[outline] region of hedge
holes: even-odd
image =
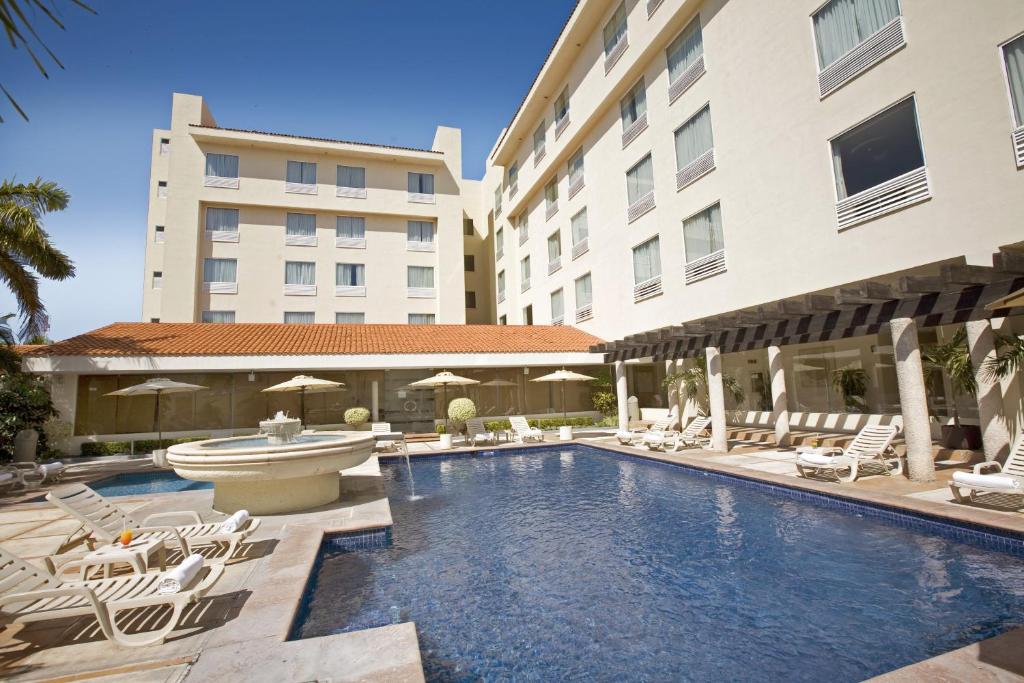
[[[132,452],[132,441],[107,441],[105,442],[84,442],[81,446],[81,456],[86,457],[125,454]],[[171,445],[202,440],[209,438],[209,436],[201,436],[197,437],[188,437],[172,439],[164,439],[159,442],[155,439],[143,440],[134,441],[134,453],[139,454],[147,453],[160,448],[165,448]]]
[[[527,422],[532,427],[538,427],[543,430],[548,430],[557,428],[563,426],[572,426],[576,427],[593,426],[594,422],[593,417],[573,417],[571,418],[556,418],[528,419]],[[489,431],[494,431],[507,430],[511,429],[511,424],[509,420],[497,420],[485,422],[485,429]]]

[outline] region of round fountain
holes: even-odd
[[[370,432],[323,432],[302,434],[300,421],[279,413],[275,418],[261,422],[259,435],[213,439],[173,445],[167,451],[168,463],[180,477],[192,480],[213,482],[214,488],[214,509],[225,514],[246,508],[251,514],[279,514],[309,509],[332,502],[339,497],[339,471],[364,463],[372,454],[374,439]]]

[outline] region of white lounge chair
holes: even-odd
[[[39,464],[33,462],[19,463],[10,463],[3,467],[4,471],[9,472],[14,475],[19,485],[26,488],[60,481],[63,477],[66,467],[59,461]]]
[[[637,445],[643,442],[645,436],[655,431],[673,431],[678,425],[678,407],[674,405],[666,417],[656,421],[646,429],[641,428],[626,430],[618,430],[615,435],[620,444],[625,445]]]
[[[0,547],[0,613],[13,622],[23,623],[90,615],[94,615],[105,637],[123,646],[143,646],[162,642],[178,624],[184,608],[204,596],[223,574],[224,566],[204,566],[178,592],[161,592],[160,584],[166,574],[157,573],[133,574],[111,578],[77,581],[66,581],[57,576],[48,575]],[[169,618],[159,629],[137,633],[126,633],[123,629],[125,619],[118,625],[117,618],[122,611],[166,605],[173,610]],[[129,624],[150,624],[150,619],[129,619]],[[64,568],[72,568],[69,562]]]
[[[17,485],[19,480],[15,473],[8,470],[0,471],[0,492],[6,492],[11,490]]]
[[[701,447],[706,448],[710,446],[710,437],[704,436],[711,422],[711,417],[697,415],[682,432],[663,431],[663,432],[652,431],[643,437],[643,444],[652,450],[663,450],[667,452],[675,452],[683,448],[692,447]]]
[[[857,480],[861,466],[865,463],[874,462],[882,465],[886,474],[902,474],[902,461],[893,448],[892,442],[900,430],[896,425],[868,425],[861,429],[846,449],[836,447],[803,451],[797,450],[796,467],[800,476],[806,478],[808,470],[816,472],[830,472],[839,481],[847,483]],[[839,475],[839,470],[849,470],[849,474],[844,477]],[[894,461],[895,468],[889,468]]]
[[[380,434],[391,434],[392,431],[390,423],[384,422],[376,422],[371,424],[371,433],[375,435]],[[391,440],[377,440],[375,443],[375,449],[383,451],[387,451],[394,450],[396,444]]]
[[[530,440],[544,442],[544,435],[542,430],[538,428],[529,426],[527,419],[523,416],[510,416],[509,418],[512,430],[517,441],[524,442]]]
[[[466,441],[475,447],[478,442],[484,442],[497,444],[497,436],[496,432],[487,430],[482,418],[472,418],[466,421]]]
[[[261,519],[249,517],[240,528],[228,533],[222,529],[223,522],[204,523],[196,511],[187,511],[160,513],[148,516],[141,524],[115,505],[84,484],[70,484],[56,488],[45,496],[47,500],[82,522],[93,540],[105,544],[111,544],[118,539],[123,529],[131,528],[136,539],[161,539],[170,544],[179,546],[185,555],[191,554],[193,546],[214,545],[223,550],[216,557],[216,561],[224,561],[232,557],[241,543],[261,525]],[[179,526],[152,526],[156,520],[189,515],[193,520],[194,524]]]
[[[975,466],[972,473],[954,472],[950,484],[950,488],[955,499],[958,503],[976,502],[976,493],[980,492],[1024,495],[1024,434],[1018,438],[1004,465],[994,461],[980,463]],[[968,489],[970,494],[965,498],[960,489]],[[994,470],[986,473],[985,470]]]

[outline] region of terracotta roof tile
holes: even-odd
[[[114,323],[93,331],[30,351],[29,356],[159,356],[248,355],[379,354],[496,353],[588,352],[591,346],[603,342],[599,338],[569,326],[354,324],[209,323]]]

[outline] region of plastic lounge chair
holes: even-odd
[[[57,461],[52,463],[38,464],[33,462],[21,463],[11,463],[4,467],[4,470],[14,475],[19,485],[26,488],[61,481],[66,469],[63,463]]]
[[[371,433],[376,434],[390,434],[392,431],[390,423],[384,422],[376,422],[371,424]],[[388,451],[395,449],[395,445],[394,441],[386,440],[377,440],[375,443],[375,450]]]
[[[487,430],[482,418],[472,418],[466,421],[466,426],[467,432],[466,439],[471,445],[476,446],[478,442],[484,442],[497,444],[497,436],[496,432]]]
[[[818,472],[826,471],[831,473],[838,481],[848,483],[856,480],[862,463],[877,462],[883,466],[886,474],[902,474],[902,461],[893,448],[891,443],[900,429],[895,425],[869,425],[861,429],[846,449],[835,447],[805,452],[797,451],[796,467],[800,476],[807,478],[807,470]],[[839,471],[849,469],[849,474],[845,477],[840,477]],[[889,466],[894,460],[896,465],[892,470]]]
[[[623,445],[637,445],[642,443],[647,435],[657,432],[661,433],[670,431],[674,419],[670,417],[666,417],[656,421],[646,429],[636,429],[628,431],[616,431],[616,439]]]
[[[203,597],[223,574],[224,566],[205,566],[176,593],[159,593],[162,573],[133,574],[112,578],[78,581],[68,581],[47,574],[0,547],[0,613],[13,622],[23,623],[90,615],[94,615],[105,637],[123,646],[142,646],[161,643],[177,625],[185,607]],[[127,633],[115,622],[119,613],[126,610],[167,605],[174,611],[165,624],[156,630],[137,633]],[[149,619],[142,620],[132,619],[132,623],[150,623]]]
[[[1013,449],[1003,465],[996,461],[983,462],[975,465],[972,473],[954,472],[950,484],[951,492],[958,503],[976,502],[976,492],[1013,494],[1024,495],[1024,435],[1017,439]],[[961,488],[970,490],[966,499],[960,490]],[[985,470],[995,470],[986,474]]]
[[[710,438],[703,436],[712,422],[710,417],[697,415],[682,432],[676,433],[668,431],[658,432],[653,430],[644,436],[643,444],[652,450],[663,450],[667,452],[675,452],[683,448],[694,447],[706,448],[710,446]]]
[[[18,478],[15,473],[5,469],[5,470],[0,471],[0,492],[6,492],[14,488],[18,483]]]
[[[544,435],[541,429],[534,427],[530,427],[524,416],[510,416],[511,427],[517,441],[525,442],[529,440],[544,442]]]
[[[159,538],[172,545],[177,545],[186,556],[192,553],[191,546],[212,545],[227,545],[226,552],[217,555],[216,561],[224,561],[232,557],[241,543],[261,525],[261,519],[251,517],[238,529],[232,532],[226,532],[221,529],[222,522],[203,523],[197,512],[189,511],[158,513],[147,517],[141,524],[115,505],[84,484],[68,484],[55,489],[46,495],[47,500],[83,523],[94,541],[109,544],[115,542],[124,528],[131,528],[138,539]],[[179,526],[152,526],[160,518],[191,516],[194,524]]]

